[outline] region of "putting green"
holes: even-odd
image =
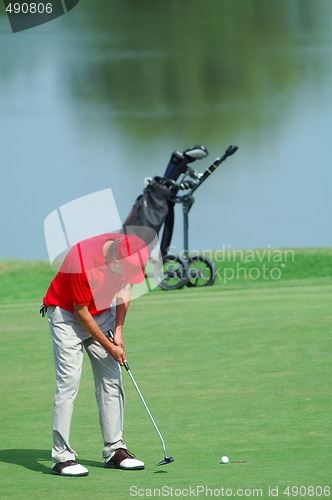
[[[0,455],[1,497],[14,499],[105,498],[191,497],[240,496],[248,498],[310,498],[330,496],[331,400],[332,371],[330,365],[332,313],[331,309],[332,285],[330,261],[331,251],[298,250],[294,267],[288,277],[273,282],[245,279],[224,284],[221,279],[212,287],[165,292],[155,291],[133,302],[130,307],[126,325],[126,351],[131,369],[165,440],[168,454],[174,456],[175,462],[163,467],[155,466],[163,457],[161,442],[126,372],[123,376],[127,398],[125,425],[127,447],[146,463],[146,470],[128,472],[103,469],[100,455],[102,446],[91,371],[87,357],[84,366],[81,387],[75,405],[71,440],[81,462],[89,468],[90,474],[85,478],[63,478],[50,475],[51,420],[54,385],[53,361],[47,321],[38,316],[40,299],[52,274],[46,264],[1,262],[0,278],[7,288],[0,301],[1,349],[1,446]],[[229,455],[230,464],[220,464],[221,455]],[[296,264],[305,271],[303,279]],[[311,263],[311,273],[304,263]]]

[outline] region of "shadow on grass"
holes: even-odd
[[[50,450],[21,449],[7,449],[5,450],[0,450],[0,462],[3,462],[16,465],[19,465],[33,471],[38,472],[45,474],[50,474],[51,457]],[[47,466],[40,463],[46,461],[50,464]]]
[[[51,474],[51,463],[52,459],[50,450],[22,449],[7,449],[5,450],[0,450],[0,462],[2,462],[21,466],[27,469],[45,474]],[[97,467],[95,468],[102,467],[103,469],[103,463],[90,460],[85,460],[81,459],[80,463],[86,466]],[[39,462],[47,462],[47,465],[43,465],[45,464]]]
[[[18,465],[27,469],[44,474],[51,474],[51,454],[50,450],[22,449],[6,449],[4,450],[0,450],[0,462],[16,465]],[[104,468],[103,462],[98,462],[91,460],[86,460],[82,459],[80,463],[87,467]],[[168,473],[164,470],[159,470],[154,473]],[[40,462],[47,462],[46,466]],[[120,474],[124,471],[118,470]]]

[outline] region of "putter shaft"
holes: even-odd
[[[159,437],[161,441],[164,453],[164,460],[158,463],[158,465],[164,465],[164,464],[173,462],[175,460],[171,457],[167,457],[165,442],[157,425],[150,411],[140,390],[130,369],[127,361],[125,361],[124,366],[130,377],[139,396],[150,418]],[[114,335],[112,331],[108,330],[109,335],[112,340],[114,339]]]
[[[136,389],[137,393],[138,393],[143,404],[151,420],[160,439],[162,443],[165,458],[167,454],[164,440],[154,419],[148,407],[140,390],[131,371],[127,362],[126,363],[125,361],[124,366],[128,373]]]

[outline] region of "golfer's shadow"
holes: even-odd
[[[51,457],[50,450],[22,449],[6,449],[4,450],[0,450],[0,462],[16,465],[18,465],[27,469],[44,474],[51,474]],[[101,468],[103,468],[103,463],[90,460],[81,460],[80,462],[86,466]],[[167,471],[163,470],[159,470],[154,473],[166,473]],[[47,465],[41,464],[46,461]]]
[[[45,474],[50,474],[51,458],[49,450],[21,449],[7,449],[3,450],[0,450],[0,462],[18,465],[33,471]],[[49,464],[47,466],[39,462],[46,462]]]

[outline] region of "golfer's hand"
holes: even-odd
[[[124,348],[124,342],[122,334],[122,332],[119,328],[117,329],[116,329],[114,333],[114,337],[113,341],[116,346],[122,347],[123,350]]]
[[[110,348],[110,353],[117,362],[122,366],[123,366],[125,361],[126,361],[126,356],[123,347],[115,345],[116,344],[112,341],[111,340],[112,346],[111,350]]]

